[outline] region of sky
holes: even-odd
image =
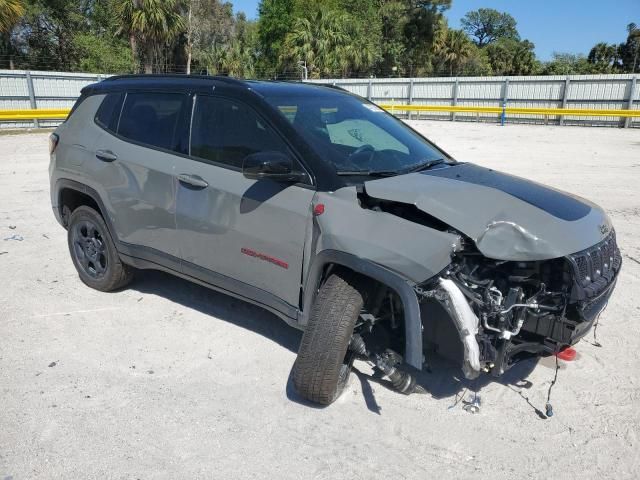
[[[587,54],[593,45],[599,42],[620,43],[626,41],[626,24],[633,22],[640,25],[640,0],[481,0],[453,0],[451,9],[445,13],[452,28],[459,28],[459,20],[466,12],[480,8],[490,8],[509,13],[516,19],[521,37],[535,43],[537,57],[542,60],[550,60],[554,52]],[[244,11],[251,20],[257,18],[257,6],[260,0],[231,0],[236,11]]]

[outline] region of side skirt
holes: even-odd
[[[150,248],[136,246],[119,242],[118,249],[123,262],[139,269],[159,270],[249,303],[256,305],[278,316],[290,326],[300,330],[305,328],[297,321],[299,310],[268,292],[231,278],[187,262],[181,262],[181,260]]]

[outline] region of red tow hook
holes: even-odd
[[[567,346],[560,350],[556,355],[560,360],[569,361],[567,362],[572,361],[576,358],[576,354],[577,354],[576,350],[570,346]]]

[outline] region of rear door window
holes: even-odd
[[[186,103],[187,95],[178,93],[152,92],[136,92],[134,93],[127,93],[120,118],[117,133],[121,136],[132,141],[159,148],[184,153],[182,141],[186,123],[183,118],[184,108]]]

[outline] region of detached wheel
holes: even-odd
[[[348,271],[331,275],[321,287],[313,306],[308,324],[304,332],[297,358],[293,367],[293,383],[297,392],[307,400],[324,405],[329,405],[338,398],[346,386],[351,372],[354,355],[347,351],[356,321],[363,305],[363,298],[356,285],[356,276]]]
[[[109,292],[120,288],[130,283],[133,277],[133,268],[122,263],[102,216],[92,208],[86,206],[82,206],[74,210],[69,218],[68,233],[68,244],[72,260],[81,280],[90,287],[100,291]]]

